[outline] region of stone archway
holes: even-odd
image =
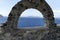
[[[27,9],[32,8],[39,10],[42,14],[44,18],[46,26],[49,28],[49,32],[47,33],[45,33],[47,34],[43,36],[41,40],[56,40],[57,39],[56,36],[56,24],[54,22],[54,16],[52,10],[48,4],[47,4],[45,0],[37,0],[39,1],[35,0],[23,0],[19,2],[12,8],[12,9],[7,20],[7,21],[3,26],[5,30],[5,34],[6,33],[11,33],[13,38],[14,33],[14,31],[17,35],[19,35],[17,31],[13,29],[17,29],[17,25],[19,17],[23,11]],[[38,39],[40,37],[39,35]],[[20,31],[20,30],[19,29],[19,31]],[[10,32],[10,31],[11,31],[12,32]],[[17,32],[15,32],[15,31],[16,31]]]
[[[27,9],[32,8],[39,10],[42,14],[44,18],[45,22],[45,24],[46,26],[51,28],[55,27],[54,18],[54,16],[52,10],[48,4],[47,4],[45,0],[41,1],[43,0],[37,0],[39,1],[33,0],[23,0],[19,2],[12,8],[12,9],[9,15],[6,27],[10,29],[11,28],[15,29],[16,27],[17,29],[17,24],[19,17],[23,11]]]

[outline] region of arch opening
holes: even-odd
[[[54,13],[55,23],[57,24],[57,26],[60,26],[60,19],[59,18],[60,18],[60,16],[59,16],[60,14],[58,14],[59,12]],[[57,13],[57,14],[56,14]]]
[[[44,27],[44,18],[40,11],[36,9],[32,8],[28,8],[30,9],[26,9],[26,10],[22,12],[21,16],[19,18],[17,27],[19,28],[23,27],[21,28],[26,27]]]

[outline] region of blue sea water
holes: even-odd
[[[0,23],[5,23],[7,21],[7,17],[0,17]]]
[[[44,24],[44,19],[42,18],[33,18],[25,17],[21,17],[20,19],[19,17],[18,24],[17,26],[20,27],[30,27],[39,26],[43,26]],[[7,21],[7,17],[1,17],[0,19],[0,23],[5,23]],[[55,23],[60,24],[60,19],[59,18],[55,18]]]
[[[23,27],[27,27],[38,26],[43,26],[44,25],[44,21],[43,18],[20,18],[18,22],[18,28],[19,26]]]

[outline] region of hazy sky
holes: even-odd
[[[19,1],[22,1],[20,0],[0,0],[0,14],[4,16],[8,16],[8,15],[10,12],[13,6]],[[60,0],[46,0],[51,7],[54,12],[54,16],[58,18],[60,17]],[[28,9],[22,13],[22,17],[42,17],[42,15],[38,10],[34,9]]]

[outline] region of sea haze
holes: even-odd
[[[19,17],[18,24],[17,26],[20,27],[30,27],[39,26],[43,26],[44,24],[44,18],[40,18],[34,17],[36,18],[32,17],[31,18],[29,17],[21,17],[20,19]],[[5,23],[7,21],[7,17],[1,17],[0,19],[0,23]],[[55,23],[60,24],[60,19],[58,18],[56,18],[55,21]]]

